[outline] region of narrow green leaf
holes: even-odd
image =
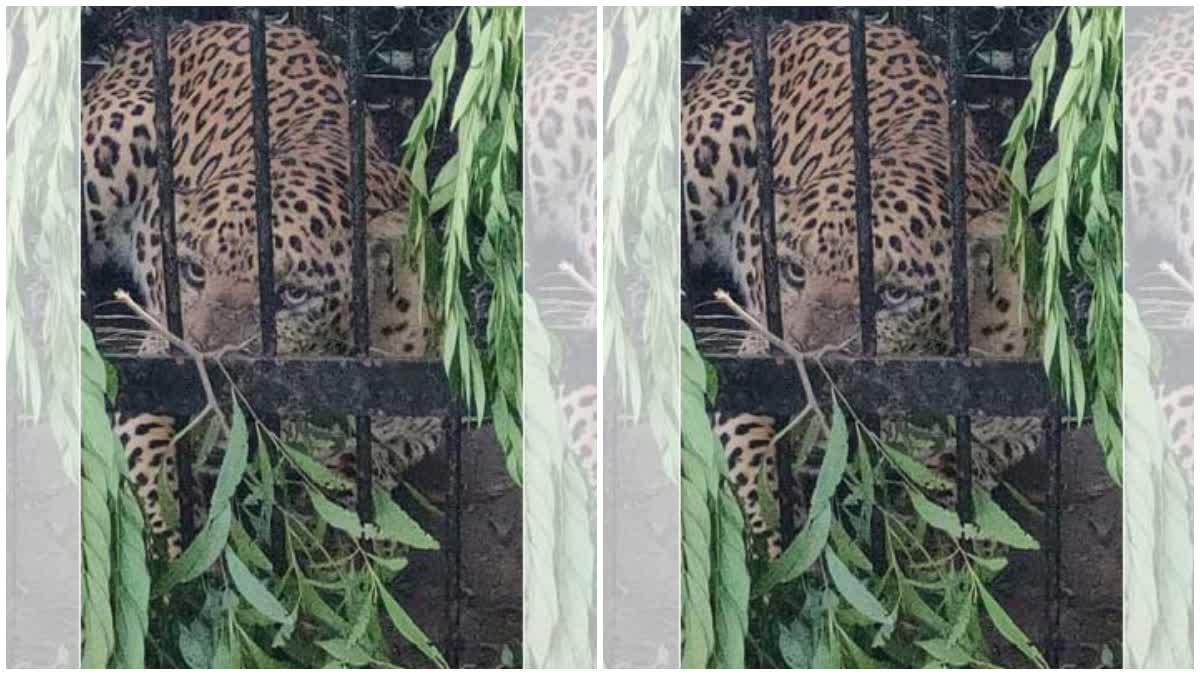
[[[290,619],[287,611],[271,591],[253,574],[231,549],[225,549],[225,556],[227,568],[236,588],[243,598],[262,615],[277,623],[285,623]]]
[[[218,509],[232,498],[237,487],[241,481],[247,466],[248,456],[248,434],[245,420],[235,397],[232,404],[232,413],[230,417],[230,431],[228,436],[224,455],[211,501],[211,508]]]
[[[883,624],[889,623],[890,619],[888,614],[875,596],[846,566],[832,549],[826,549],[825,557],[828,570],[836,588],[849,604],[866,617],[878,623]]]
[[[810,518],[803,530],[796,537],[778,559],[771,562],[766,571],[754,589],[754,597],[760,597],[779,584],[788,582],[804,573],[816,562],[827,543],[832,522],[832,508],[827,504],[820,511]]]

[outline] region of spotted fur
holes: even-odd
[[[1163,372],[1158,399],[1166,419],[1170,452],[1189,487],[1194,486],[1194,390],[1190,366],[1194,357],[1194,65],[1194,10],[1165,12],[1150,28],[1150,35],[1130,57],[1125,79],[1126,128],[1125,163],[1127,258],[1131,266],[1133,294],[1142,321],[1163,340],[1163,361],[1173,367]],[[1138,268],[1142,264],[1154,264],[1168,262],[1177,274],[1169,277],[1154,269]],[[1189,282],[1186,287],[1177,280],[1181,278]]]

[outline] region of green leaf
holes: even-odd
[[[306,477],[313,482],[320,488],[332,491],[348,491],[354,488],[353,482],[340,475],[331,471],[324,465],[316,461],[301,451],[293,448],[286,444],[279,446],[287,457],[290,463]]]
[[[386,588],[379,586],[377,589],[385,610],[388,616],[397,630],[409,643],[413,645],[432,662],[438,667],[447,668],[448,664],[436,646],[403,609]]]
[[[127,668],[144,668],[146,639],[149,627],[149,604],[151,580],[146,564],[146,544],[143,533],[144,525],[140,506],[128,486],[123,486],[118,497],[117,526],[115,536],[114,593],[115,611],[116,647],[113,666]]]
[[[745,666],[745,644],[749,628],[750,576],[746,565],[745,536],[741,509],[730,488],[726,484],[720,492],[716,531],[714,544],[715,552],[714,579],[716,605],[714,613],[716,648],[713,655],[714,667],[727,668],[741,668]]]
[[[811,502],[815,507],[831,499],[842,479],[847,465],[848,451],[848,436],[846,420],[835,399],[831,419],[831,427],[824,454]]]
[[[889,624],[892,620],[879,601],[859,579],[854,576],[832,549],[826,549],[825,556],[827,567],[835,586],[844,599],[862,615],[880,624]]]
[[[210,503],[212,509],[219,509],[231,499],[245,472],[248,458],[248,434],[245,420],[235,398],[232,403],[231,426],[221,467]]]
[[[976,587],[985,609],[993,625],[1000,634],[1038,667],[1048,667],[1044,659],[1036,647],[983,585],[979,584]]]
[[[971,537],[998,542],[1014,548],[1025,550],[1036,550],[1041,548],[1035,538],[1024,531],[1016,521],[994,501],[988,492],[977,487],[973,491],[975,510],[974,526],[977,528]]]
[[[236,589],[247,602],[265,617],[277,623],[288,623],[289,615],[287,611],[271,591],[257,578],[253,574],[237,556],[232,549],[225,549],[225,557],[228,571]]]
[[[365,530],[357,514],[346,509],[334,503],[310,487],[307,491],[310,499],[319,517],[326,523],[335,528],[344,532],[353,539],[364,539]]]
[[[925,640],[915,643],[941,664],[957,667],[962,667],[971,663],[971,657],[962,648],[942,640]]]
[[[186,665],[193,669],[209,669],[213,667],[214,655],[214,640],[211,626],[201,618],[197,618],[194,622],[181,625],[178,643],[180,653]]]
[[[958,514],[934,503],[915,490],[908,489],[909,497],[918,515],[928,524],[946,533],[953,539],[960,539],[963,535],[963,528]]]
[[[374,523],[379,529],[378,536],[382,539],[396,541],[414,548],[424,550],[436,550],[440,548],[438,542],[430,535],[390,497],[386,491],[376,485],[373,489],[374,511]]]
[[[807,669],[812,668],[815,651],[811,629],[801,620],[797,619],[780,631],[779,640],[778,640],[780,652],[785,664],[791,669]]]
[[[902,451],[883,443],[881,446],[890,463],[898,470],[922,489],[933,491],[948,491],[954,487],[952,482],[930,470],[927,465],[915,460]]]
[[[338,663],[353,667],[360,667],[368,665],[371,661],[371,656],[360,646],[341,639],[317,641],[317,645],[335,659]]]
[[[176,585],[195,579],[209,569],[217,561],[228,540],[232,519],[232,508],[227,503],[225,507],[210,515],[208,521],[182,555],[169,566],[160,586],[155,591],[155,595],[161,596]]]
[[[826,546],[832,522],[832,508],[828,504],[811,518],[804,528],[789,545],[780,557],[769,564],[766,572],[756,586],[753,593],[755,597],[761,596],[779,584],[788,582],[800,576],[814,564]]]

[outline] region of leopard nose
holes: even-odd
[[[257,307],[249,304],[217,301],[202,316],[197,317],[196,326],[192,337],[199,349],[209,351],[232,346],[240,346],[257,335],[259,324]]]

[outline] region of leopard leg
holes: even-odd
[[[147,414],[128,416],[117,413],[115,417],[114,429],[124,448],[130,479],[134,485],[145,519],[153,536],[165,538],[169,559],[175,559],[182,550],[182,543],[178,529],[168,522],[159,491],[162,486],[168,486],[178,496],[178,479],[176,466],[175,421],[173,417]]]
[[[761,501],[760,489],[762,484],[769,486],[775,504],[779,504],[778,493],[778,478],[776,466],[776,447],[772,440],[775,434],[775,420],[770,417],[744,414],[727,417],[717,412],[714,416],[714,430],[724,448],[729,480],[733,486],[750,531],[754,537],[766,539],[768,556],[773,560],[782,552],[782,542],[778,528],[774,523],[769,523]],[[761,481],[760,476],[765,470],[765,475]]]
[[[597,464],[595,451],[597,436],[597,412],[596,407],[597,389],[595,385],[585,385],[569,390],[560,387],[559,402],[570,435],[569,448],[571,454],[579,461],[589,486],[594,490],[597,483]]]
[[[1028,456],[1037,452],[1042,442],[1043,432],[1041,419],[1036,417],[1013,417],[971,416],[972,456],[972,484],[989,491],[996,487],[1002,475]],[[952,487],[937,497],[951,502],[957,491],[957,452],[953,443],[949,442],[917,454],[914,458],[923,463],[943,478]]]
[[[372,421],[373,451],[373,478],[376,484],[390,491],[399,484],[401,476],[411,468],[439,450],[444,441],[443,418],[429,416],[421,417],[395,417],[373,416]],[[334,468],[349,472],[349,478],[353,478],[355,463],[352,451],[339,459]]]
[[[1169,447],[1170,453],[1177,463],[1189,487],[1194,486],[1194,386],[1184,385],[1173,389],[1164,389],[1160,391],[1158,399],[1166,420],[1169,437]]]

